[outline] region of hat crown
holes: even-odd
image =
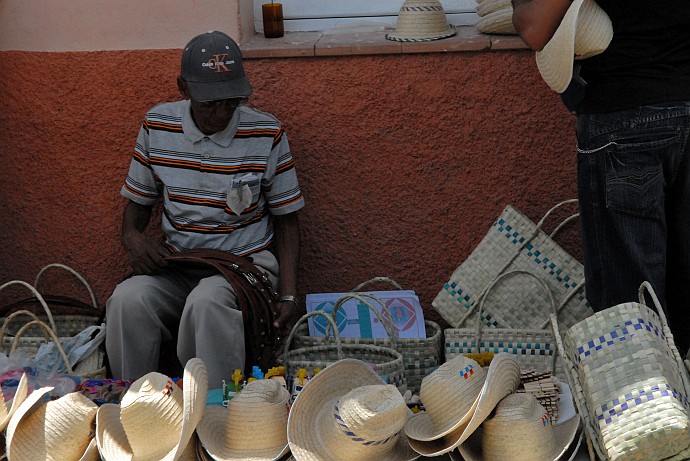
[[[278,381],[270,379],[263,379],[249,382],[246,387],[229,402],[226,421],[225,446],[233,450],[247,450],[281,448],[287,445],[287,424],[289,409],[290,394]]]
[[[397,16],[395,32],[387,35],[388,39],[403,41],[416,41],[431,40],[450,36],[455,33],[455,29],[448,24],[445,12],[440,1],[436,0],[406,0],[402,5]]]
[[[167,376],[157,372],[151,372],[133,383],[123,397],[121,404],[120,419],[132,452],[136,456],[144,453],[148,454],[152,452],[152,440],[156,440],[155,447],[156,453],[166,454],[178,444],[182,425],[184,409],[184,400],[181,389]]]
[[[575,56],[579,59],[583,59],[594,56],[603,52],[608,47],[613,35],[613,28],[609,17],[599,5],[593,0],[584,0],[580,9],[576,25],[575,34]]]
[[[422,380],[420,391],[420,399],[424,404],[428,415],[435,427],[441,428],[451,425],[462,416],[468,413],[480,393],[486,379],[487,373],[477,362],[462,355],[460,355],[443,364],[436,370]]]
[[[345,430],[348,430],[369,441],[381,441],[399,433],[403,427],[406,420],[407,410],[403,397],[394,385],[368,385],[356,388],[347,393],[335,404],[334,413],[335,423]]]
[[[235,41],[225,33],[217,31],[210,31],[193,38],[183,49],[181,60],[180,75],[186,83],[193,99],[199,101],[206,101],[247,97],[251,95],[252,91],[243,66],[242,54],[239,47]]]
[[[508,458],[515,461],[544,460],[552,459],[555,445],[555,440],[552,427],[545,409],[531,393],[515,393],[507,396],[497,405],[494,416],[483,422],[484,432],[482,439],[482,448],[484,455],[484,461],[502,461]]]

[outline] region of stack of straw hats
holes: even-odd
[[[448,24],[445,13],[439,0],[405,0],[399,11],[397,19],[395,31],[387,34],[385,39],[404,42],[416,42],[436,40],[452,36],[456,33],[455,28]]]
[[[480,18],[474,26],[481,32],[491,34],[517,35],[517,32],[512,22],[513,9],[511,0],[477,0],[476,11]]]

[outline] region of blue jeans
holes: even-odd
[[[688,140],[690,132],[690,101],[652,105],[618,112],[579,115],[577,122],[579,199],[583,240],[587,298],[596,312],[623,302],[637,301],[639,285],[645,280],[650,282],[665,309],[678,351],[684,356],[690,346],[690,160]]]

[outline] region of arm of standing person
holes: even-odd
[[[525,43],[532,49],[536,51],[541,51],[551,38],[560,24],[562,19],[573,1],[571,0],[512,0],[513,10],[513,24],[516,30]]]
[[[285,215],[275,215],[274,220],[277,257],[279,262],[280,292],[280,296],[296,296],[297,290],[297,277],[300,242],[300,230],[297,212],[293,212]],[[298,319],[300,314],[299,308],[296,301],[282,301],[278,303],[279,312],[274,322],[274,326],[278,332],[280,340],[277,354],[281,354],[284,342]]]
[[[161,244],[148,237],[143,233],[150,221],[153,207],[139,204],[130,200],[125,207],[123,215],[121,240],[126,251],[135,274],[149,274],[154,272],[167,264],[164,258],[170,252]]]

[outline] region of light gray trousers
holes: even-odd
[[[245,360],[244,334],[242,315],[237,306],[235,294],[229,282],[220,274],[211,275],[205,270],[168,271],[163,275],[136,275],[118,284],[106,305],[106,348],[113,377],[135,380],[149,372],[158,370],[161,342],[177,339],[177,356],[183,366],[191,358],[197,357],[203,359],[208,371],[209,389],[221,388],[223,379],[229,381],[234,369],[244,370]],[[273,254],[267,250],[250,256],[255,265],[267,274],[273,286],[277,287],[278,262]]]

